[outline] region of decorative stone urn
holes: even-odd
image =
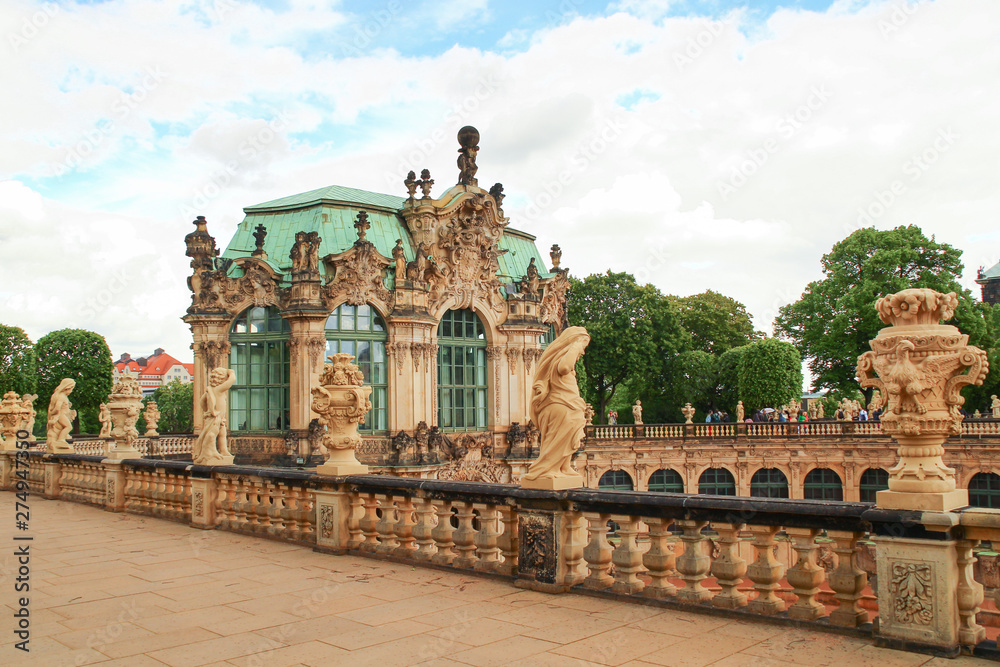
[[[955,471],[943,464],[944,443],[948,436],[960,434],[963,417],[958,410],[965,400],[958,391],[965,385],[981,385],[988,372],[987,354],[968,344],[968,336],[954,326],[939,324],[953,316],[959,302],[955,293],[943,294],[930,289],[907,289],[881,299],[875,304],[881,320],[888,324],[870,343],[872,350],[858,357],[857,377],[862,387],[877,387],[887,404],[881,417],[882,431],[898,440],[900,461],[890,470],[889,490],[877,492],[877,505],[888,508],[944,511],[969,504],[967,490],[956,489]]]
[[[107,405],[111,413],[112,429],[111,434],[115,442],[109,453],[109,458],[117,460],[141,458],[140,452],[135,448],[139,435],[136,424],[142,409],[141,401],[142,397],[142,391],[135,376],[123,375],[113,388]]]
[[[312,398],[311,409],[320,415],[319,423],[327,428],[322,438],[322,447],[327,458],[325,463],[317,468],[317,474],[332,475],[366,474],[369,468],[356,460],[355,449],[362,442],[357,430],[372,406],[370,399],[372,387],[363,385],[363,374],[353,362],[354,356],[346,353],[339,353],[327,358],[331,363],[325,365],[320,377],[320,386],[311,388]]]
[[[21,398],[13,390],[5,393],[0,404],[0,451],[12,451],[17,449],[17,432],[22,425],[28,411],[24,409]]]

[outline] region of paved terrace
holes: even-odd
[[[219,531],[202,531],[169,521],[127,514],[115,514],[80,504],[31,498],[31,654],[15,650],[11,634],[16,564],[13,555],[14,493],[0,493],[5,545],[0,577],[5,605],[0,665],[126,665],[130,667],[224,665],[280,667],[294,665],[594,665],[745,666],[816,665],[961,667],[996,664],[973,658],[950,660],[878,648],[868,640],[625,603],[572,594],[553,596],[518,589],[499,581],[359,557],[322,555],[306,547]]]

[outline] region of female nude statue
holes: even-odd
[[[227,445],[228,435],[227,423],[228,413],[228,391],[236,381],[235,370],[218,367],[212,370],[209,377],[209,384],[201,400],[203,419],[202,430],[192,449],[193,462],[200,465],[221,465],[232,464],[233,460]]]

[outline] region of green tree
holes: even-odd
[[[175,379],[156,388],[150,396],[143,400],[143,411],[150,400],[155,401],[161,416],[156,430],[161,434],[170,433],[191,433],[193,429],[193,383],[183,383],[179,380]],[[142,432],[145,432],[145,420],[143,415],[142,420]]]
[[[773,337],[747,345],[739,364],[739,393],[744,403],[745,410],[748,414],[765,407],[779,407],[801,396],[802,385],[801,357],[796,347]]]
[[[700,413],[706,413],[709,409],[719,407],[717,391],[718,373],[718,357],[701,350],[688,350],[677,355],[666,363],[665,382],[661,383],[666,411],[661,421],[672,422],[685,421],[680,409],[689,401]]]
[[[822,259],[824,278],[809,284],[800,300],[781,308],[774,324],[775,334],[794,343],[803,356],[809,359],[814,389],[827,388],[848,391],[858,387],[855,380],[857,356],[870,348],[869,343],[885,325],[879,319],[874,307],[876,301],[883,296],[911,287],[927,287],[943,292],[957,292],[960,303],[954,319],[949,323],[957,325],[969,334],[973,345],[982,341],[988,333],[981,311],[967,289],[962,288],[958,281],[963,269],[960,250],[926,237],[917,226],[907,226],[885,231],[869,228],[859,229],[837,244]],[[872,390],[864,390],[866,403],[870,398]]]
[[[10,326],[0,324],[0,397],[4,392],[13,391],[19,394],[35,393],[37,384],[35,351],[32,342],[25,332],[20,327]]]
[[[743,399],[739,392],[739,372],[740,362],[748,348],[744,345],[727,350],[718,357],[717,364],[717,402],[716,406],[730,413],[735,420],[737,402]]]
[[[582,280],[572,278],[568,302],[569,324],[587,327],[591,341],[582,360],[586,374],[577,378],[586,383],[583,393],[590,398],[600,421],[606,420],[608,405],[615,391],[630,381],[637,385],[639,379],[660,372],[665,358],[671,357],[687,344],[687,336],[680,324],[675,309],[664,295],[651,285],[638,285],[631,274],[608,272],[604,274],[594,274]]]
[[[691,348],[715,355],[719,355],[728,350],[764,338],[763,332],[755,331],[749,314],[742,303],[712,290],[687,297],[669,297],[671,301],[678,309],[681,324],[691,337]]]
[[[100,402],[105,402],[112,388],[113,367],[110,350],[104,338],[98,334],[80,329],[63,329],[46,334],[34,345],[38,366],[38,406],[47,408],[51,395],[62,379],[71,378],[77,383],[69,398],[78,416],[76,432],[96,433],[99,429],[98,414]]]

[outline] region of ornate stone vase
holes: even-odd
[[[3,398],[0,402],[0,451],[12,451],[16,449],[16,433],[21,426],[28,411],[23,408],[21,399],[16,393],[11,391],[4,394]]]
[[[141,401],[142,397],[142,390],[134,376],[124,375],[114,386],[111,393],[107,405],[111,413],[112,427],[111,434],[115,442],[113,448],[109,453],[109,457],[113,459],[140,458],[141,456],[136,447],[139,435],[136,424],[142,409]]]
[[[320,415],[320,424],[327,427],[321,442],[329,454],[326,462],[317,468],[317,473],[329,475],[363,474],[368,472],[368,467],[360,463],[355,456],[355,448],[362,443],[357,430],[372,406],[370,399],[372,387],[363,385],[363,374],[352,362],[354,355],[339,353],[327,358],[331,363],[324,366],[320,379],[320,386],[313,387],[311,409]]]
[[[962,416],[959,410],[964,401],[959,391],[965,385],[981,385],[988,372],[986,352],[968,344],[968,335],[961,333],[957,327],[939,323],[952,317],[959,303],[955,293],[943,294],[930,289],[908,289],[881,299],[875,304],[881,320],[888,324],[870,343],[872,350],[861,355],[857,363],[857,377],[862,387],[876,387],[887,402],[885,411],[881,418],[883,432],[897,439],[900,461],[890,470],[889,491],[878,492],[878,506],[906,509],[950,509],[967,504],[967,491],[956,490],[955,471],[943,464],[944,443],[948,436],[961,433]],[[937,499],[917,495],[940,494]]]

